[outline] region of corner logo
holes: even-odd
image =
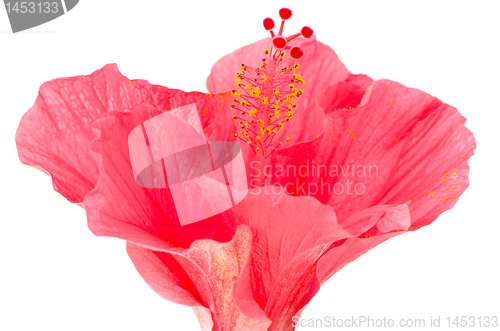
[[[40,25],[59,17],[63,15],[75,7],[80,0],[42,0],[20,1],[4,0],[4,3],[13,33],[29,29],[36,26]]]
[[[209,141],[205,136],[195,104],[189,104],[169,111],[151,118],[133,129],[128,137],[128,142],[131,164],[136,184],[147,189],[169,188],[172,195],[176,211],[181,225],[191,224],[216,215],[233,207],[244,199],[248,192],[247,180],[244,160],[240,146],[236,143],[228,141]]]

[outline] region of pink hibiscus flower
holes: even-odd
[[[209,94],[177,90],[125,78],[114,65],[108,65],[90,75],[52,80],[42,85],[34,106],[24,116],[15,135],[20,161],[50,174],[56,191],[86,210],[89,228],[97,235],[118,237],[127,241],[127,251],[138,271],[151,288],[165,299],[192,307],[203,330],[293,330],[292,318],[299,315],[323,283],[348,263],[387,239],[432,223],[441,213],[451,208],[468,185],[468,161],[475,147],[474,137],[464,126],[465,120],[456,109],[421,91],[387,80],[374,81],[365,75],[353,75],[345,67],[331,48],[317,41],[308,27],[290,38],[282,37],[283,23],[292,13],[283,8],[281,31],[274,36],[272,20],[266,19],[263,24],[273,37],[242,48],[218,61],[208,79]],[[128,144],[129,132],[149,119],[173,109],[190,104],[196,104],[206,140],[239,142],[243,152],[250,191],[246,198],[233,208],[199,222],[180,226],[170,188],[145,188],[135,184]]]

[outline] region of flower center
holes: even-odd
[[[275,25],[271,18],[265,18],[263,22],[265,30],[270,31],[272,39],[271,48],[265,50],[260,67],[256,68],[241,64],[240,71],[235,74],[237,89],[232,90],[233,102],[231,108],[238,113],[232,117],[237,122],[241,129],[234,135],[249,145],[255,156],[252,166],[253,171],[252,176],[251,186],[262,186],[263,172],[266,160],[273,152],[289,140],[288,136],[280,141],[273,141],[279,130],[290,122],[296,105],[296,100],[305,92],[299,88],[306,83],[299,73],[300,65],[296,61],[304,55],[302,48],[289,46],[289,42],[300,36],[307,38],[312,36],[313,30],[308,27],[302,28],[301,32],[287,37],[283,36],[284,22],[292,16],[291,10],[284,8],[278,11],[282,20],[278,34],[275,36],[273,29]]]

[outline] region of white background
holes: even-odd
[[[40,85],[50,79],[90,73],[111,62],[118,63],[120,71],[130,79],[140,78],[176,89],[205,91],[205,81],[213,64],[222,56],[240,47],[267,36],[261,24],[263,18],[271,16],[278,20],[278,9],[287,5],[295,14],[287,24],[285,33],[295,33],[304,25],[311,25],[320,41],[330,45],[352,73],[364,73],[375,79],[388,78],[425,91],[458,108],[478,141],[476,153],[470,161],[470,186],[454,209],[445,213],[431,226],[394,238],[371,251],[343,269],[325,284],[306,309],[303,318],[322,318],[327,315],[343,318],[366,315],[376,318],[425,318],[427,325],[430,316],[441,316],[442,330],[447,315],[500,316],[499,289],[499,233],[499,117],[500,66],[498,1],[278,1],[271,4],[261,1],[210,2],[82,0],[72,11],[60,18],[22,33],[11,34],[5,9],[0,6],[0,104],[1,170],[2,174],[0,240],[0,330],[200,330],[191,308],[169,303],[150,290],[135,270],[125,251],[125,242],[116,239],[95,237],[87,228],[84,210],[68,202],[53,190],[49,177],[19,162],[14,142],[15,131],[21,117],[34,103]],[[326,330],[331,328],[300,328],[304,330]]]

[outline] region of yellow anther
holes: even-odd
[[[264,54],[267,54],[265,55],[269,54],[269,49],[266,49],[264,52]]]
[[[257,87],[253,89],[251,93],[252,96],[260,97],[261,96],[261,92],[259,87]]]
[[[246,141],[254,151],[258,151],[260,145],[265,138],[274,135],[284,128],[286,121],[290,121],[293,114],[292,110],[297,106],[295,98],[300,96],[305,92],[299,88],[306,83],[299,73],[294,71],[300,68],[300,64],[295,64],[288,67],[284,66],[285,53],[279,51],[279,58],[272,57],[272,70],[268,72],[267,56],[263,56],[260,68],[247,67],[244,63],[240,63],[240,71],[235,74],[237,88],[231,91],[231,108],[243,115],[230,115],[233,120],[237,121],[241,131],[234,133],[235,137]],[[291,140],[288,136],[280,142],[278,146]],[[277,80],[272,84],[263,83],[271,80]],[[270,54],[269,48],[263,53]],[[273,66],[277,59],[278,67]],[[257,100],[247,99],[251,96]]]
[[[243,81],[244,79],[244,73],[245,72],[241,71],[237,73],[236,72],[235,76],[239,81]]]
[[[300,86],[302,86],[306,83],[305,82],[301,76],[300,74],[294,73],[293,75],[295,79],[296,79]]]

